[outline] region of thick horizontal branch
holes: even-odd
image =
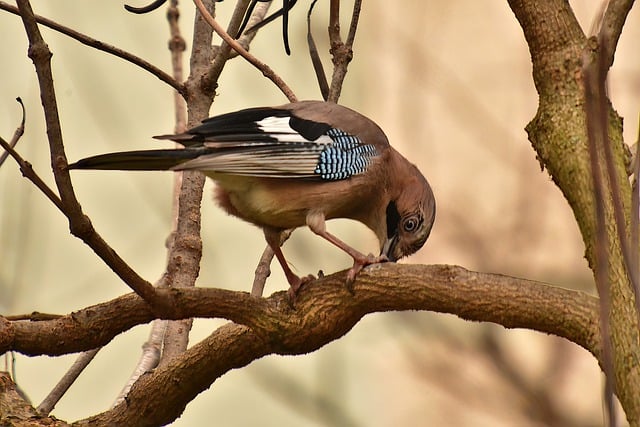
[[[213,288],[177,289],[156,289],[173,308],[172,319],[195,317],[210,318],[224,318],[249,327],[268,347],[268,351],[283,354],[298,354],[312,351],[346,333],[367,313],[398,310],[425,310],[455,314],[464,319],[497,323],[509,328],[527,328],[563,337],[582,346],[598,357],[600,353],[598,326],[598,299],[584,293],[556,287],[543,283],[494,274],[474,272],[456,266],[383,264],[368,268],[358,276],[353,296],[343,285],[344,271],[309,283],[301,290],[294,307],[290,306],[286,292],[278,292],[267,298],[254,297],[247,293]],[[105,345],[117,334],[154,319],[153,312],[141,298],[134,294],[130,294],[54,319],[38,321],[11,321],[0,317],[0,353],[15,351],[31,355],[58,355],[87,350]]]
[[[542,283],[492,274],[472,272],[459,267],[440,265],[431,266],[386,264],[373,267],[359,275],[353,296],[344,287],[344,272],[317,281],[302,289],[294,310],[288,306],[285,292],[280,292],[267,299],[261,299],[242,294],[247,307],[236,306],[235,311],[247,326],[230,323],[220,328],[170,363],[140,378],[127,397],[127,403],[119,405],[111,410],[82,421],[77,425],[135,425],[143,421],[155,424],[166,424],[177,418],[193,398],[230,370],[242,367],[268,354],[299,354],[312,351],[340,337],[353,327],[364,314],[377,311],[418,309],[452,313],[466,319],[499,323],[507,327],[529,328],[565,337],[599,355],[597,299],[586,294],[550,286]],[[231,306],[241,301],[226,301]]]
[[[137,425],[141,423],[164,425],[177,418],[192,399],[231,369],[239,368],[268,354],[301,354],[313,351],[344,335],[367,313],[397,310],[425,310],[455,314],[464,319],[497,323],[509,328],[527,328],[563,337],[584,347],[599,358],[601,353],[598,329],[598,299],[581,292],[556,287],[543,283],[494,274],[474,272],[461,267],[444,265],[401,265],[388,263],[369,267],[358,275],[352,295],[344,287],[345,271],[306,284],[301,290],[294,307],[290,306],[287,292],[278,292],[267,298],[254,297],[247,293],[211,288],[157,289],[175,309],[171,314],[174,318],[213,317],[225,318],[234,322],[217,329],[208,337],[168,363],[141,377],[128,394],[126,402],[106,412],[76,423],[80,425]],[[84,309],[60,318],[38,321],[11,321],[0,317],[0,353],[10,350],[31,354],[61,354],[85,350],[106,344],[117,334],[154,318],[153,313],[138,295],[129,294],[108,302]]]

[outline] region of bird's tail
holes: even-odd
[[[111,153],[99,155],[82,159],[68,166],[69,169],[88,169],[111,170],[137,170],[144,171],[169,170],[174,168],[184,162],[203,154],[197,150],[173,149],[163,149],[161,150],[146,150],[123,152]]]

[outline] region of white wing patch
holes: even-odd
[[[259,133],[237,134],[237,140],[214,141],[204,141],[201,154],[176,166],[173,170],[199,170],[234,175],[279,178],[310,178],[333,181],[345,179],[365,172],[373,157],[378,154],[372,145],[365,144],[357,137],[324,124],[328,129],[314,140],[310,140],[291,127],[291,117],[270,116],[254,122],[254,130]],[[318,135],[318,129],[307,133],[307,135]],[[251,137],[255,135],[259,137],[243,141],[243,137]]]
[[[310,141],[289,126],[290,118],[288,117],[277,117],[271,116],[255,122],[259,129],[267,135],[278,140],[280,142],[286,143],[307,142],[312,142],[325,145],[331,144],[333,141],[329,136],[323,135],[314,141]]]

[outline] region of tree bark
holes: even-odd
[[[600,359],[602,353],[598,319],[598,299],[581,292],[555,287],[542,283],[495,274],[475,272],[451,265],[401,265],[388,263],[367,268],[358,275],[352,295],[345,287],[345,272],[337,273],[304,285],[292,309],[286,292],[278,292],[267,298],[254,297],[247,293],[214,288],[166,288],[157,290],[174,308],[171,314],[177,318],[200,317],[225,318],[234,322],[216,330],[208,337],[164,365],[145,375],[133,386],[125,402],[108,411],[77,423],[81,425],[158,425],[167,423],[178,417],[190,401],[230,370],[241,367],[268,354],[296,355],[311,352],[343,336],[367,313],[402,310],[426,310],[455,314],[464,319],[497,323],[509,328],[527,328],[563,337],[583,347]],[[62,354],[106,344],[119,333],[139,324],[151,321],[155,313],[134,293],[59,318],[40,321],[0,321],[0,352],[12,349],[29,354]]]
[[[509,0],[509,4],[524,31],[532,60],[534,81],[539,97],[539,107],[536,115],[526,128],[530,140],[542,167],[546,168],[572,208],[585,245],[585,256],[594,274],[601,268],[607,268],[611,302],[610,323],[616,391],[630,425],[640,425],[640,368],[638,361],[640,336],[632,286],[627,274],[617,233],[611,195],[608,191],[604,199],[604,213],[606,221],[609,261],[607,266],[597,265],[595,254],[596,240],[596,206],[587,135],[583,65],[583,58],[591,58],[598,47],[595,38],[587,38],[580,27],[567,1],[553,0],[531,2],[524,0]],[[631,201],[631,190],[626,171],[628,152],[622,138],[622,120],[610,105],[609,110],[609,140],[614,156],[615,172],[618,178],[626,220],[625,234],[629,235],[629,216]],[[604,161],[600,155],[601,169],[605,170]]]

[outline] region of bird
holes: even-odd
[[[183,133],[155,136],[156,140],[173,140],[185,148],[143,150],[102,154],[82,159],[68,166],[68,169],[201,171],[216,182],[215,199],[220,207],[229,214],[260,227],[285,274],[291,296],[295,297],[303,284],[313,279],[311,275],[301,278],[291,270],[281,250],[281,237],[285,231],[306,226],[314,233],[346,252],[354,261],[347,273],[346,282],[350,289],[357,275],[365,266],[388,261],[394,262],[419,250],[426,242],[435,220],[436,204],[432,188],[420,170],[390,145],[387,136],[375,122],[352,109],[335,103],[322,101],[300,101],[276,107],[254,107],[211,117]],[[374,232],[379,242],[379,255],[365,254],[352,247],[326,229],[326,220],[344,218],[361,222]]]

